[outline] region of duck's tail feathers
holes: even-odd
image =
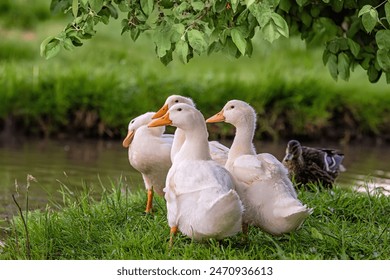
[[[344,155],[340,154],[331,154],[325,153],[324,157],[325,167],[326,167],[326,171],[334,173],[337,172],[343,172],[346,170],[344,166],[341,164],[344,158]]]
[[[295,224],[298,226],[295,228],[299,228],[307,217],[311,214],[312,214],[313,210],[312,208],[309,208],[305,205],[301,205],[303,206],[298,207],[291,212],[287,215],[285,217],[291,224]]]
[[[244,210],[243,205],[238,195],[234,190],[231,190],[213,202],[209,210],[210,212],[210,217],[213,217],[210,222],[210,226],[215,227],[213,230],[221,233],[220,238],[233,235],[241,231],[242,218],[242,214]]]
[[[301,204],[302,203],[293,203],[296,205],[291,205],[291,204],[287,207],[284,208],[280,208],[274,211],[280,212],[274,215],[284,218],[287,223],[291,225],[296,225],[297,229],[303,222],[313,211],[313,209]]]

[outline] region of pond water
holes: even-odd
[[[29,141],[31,142],[0,144],[0,220],[11,216],[17,213],[17,208],[12,198],[12,194],[16,195],[17,201],[24,206],[27,181],[27,176],[31,175],[36,179],[29,182],[29,209],[44,208],[49,201],[60,202],[62,197],[60,190],[63,185],[73,191],[81,190],[84,186],[91,189],[93,194],[98,198],[104,187],[109,190],[112,184],[123,183],[123,187],[127,187],[134,190],[143,187],[141,175],[130,167],[127,156],[127,150],[123,148],[120,141],[115,142],[111,141]],[[345,154],[344,165],[348,170],[341,174],[337,181],[341,186],[356,187],[367,186],[372,190],[376,189],[383,190],[386,194],[390,194],[390,146],[353,145],[345,147],[340,147],[336,145],[327,146],[342,150]],[[273,154],[279,159],[283,159],[285,148],[285,142],[280,144],[259,142],[256,146],[258,152],[268,152]],[[320,145],[310,144],[310,146],[322,146]],[[367,191],[363,187],[362,191]]]

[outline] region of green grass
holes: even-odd
[[[176,61],[166,67],[160,63],[155,54],[153,44],[146,34],[134,43],[127,34],[120,36],[120,21],[114,21],[109,26],[100,25],[97,36],[72,52],[63,51],[56,57],[47,61],[39,56],[39,45],[45,37],[56,34],[62,30],[64,22],[61,18],[37,22],[32,32],[19,28],[0,28],[0,32],[6,40],[0,40],[0,127],[7,118],[13,120],[17,130],[27,135],[56,136],[60,134],[77,135],[92,137],[121,137],[125,134],[128,120],[147,111],[154,111],[160,108],[168,94],[176,93],[193,97],[199,108],[207,116],[214,114],[230,99],[236,98],[250,102],[258,113],[258,137],[269,139],[300,137],[315,139],[322,137],[348,141],[365,137],[390,139],[390,100],[389,87],[383,79],[377,84],[370,84],[363,72],[358,69],[353,73],[349,82],[332,80],[321,58],[322,54],[319,49],[309,49],[297,38],[278,40],[272,45],[259,38],[254,40],[254,53],[252,58],[232,59],[221,54],[197,57],[186,66]],[[226,127],[211,127],[211,134],[231,135],[233,129]]]
[[[28,229],[31,251],[28,255],[26,248],[26,233],[20,216],[14,218],[10,221],[4,249],[0,247],[0,259],[120,259],[215,259],[219,260],[234,259],[390,259],[390,228],[388,216],[390,208],[390,198],[385,196],[372,196],[338,188],[331,190],[320,190],[315,186],[312,191],[299,191],[299,198],[315,210],[298,231],[279,237],[273,237],[251,226],[247,240],[241,234],[219,241],[213,239],[198,242],[179,234],[176,238],[172,249],[168,246],[169,229],[166,219],[166,210],[164,200],[160,198],[155,199],[155,211],[153,215],[144,215],[146,193],[142,192],[131,193],[125,190],[125,186],[120,184],[110,191],[104,191],[101,201],[92,200],[87,191],[75,195],[64,190],[64,206],[50,206],[45,210],[28,213]],[[53,211],[53,207],[61,211]]]

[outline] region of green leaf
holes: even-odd
[[[199,31],[195,29],[193,29],[187,32],[188,40],[188,41],[190,45],[194,50],[196,52],[199,54],[200,54],[206,51],[208,47],[208,45],[203,34]]]
[[[171,42],[174,43],[178,42],[180,40],[184,40],[182,38],[185,32],[185,26],[181,23],[176,24],[172,25],[171,32]]]
[[[110,3],[109,3],[107,4],[106,5],[106,6],[108,9],[110,13],[110,16],[114,18],[115,19],[119,18],[118,17],[118,12],[116,8]]]
[[[249,7],[249,9],[252,15],[255,17],[259,24],[262,29],[266,24],[267,24],[270,22],[273,10],[269,7],[271,6],[263,5],[261,3],[259,4],[254,4]]]
[[[237,28],[233,28],[231,31],[231,34],[232,40],[242,55],[245,55],[246,47],[246,41],[241,29]]]
[[[378,21],[378,14],[376,10],[375,9],[371,9],[369,13],[367,13],[363,14],[362,18],[362,22],[364,27],[368,34],[369,33],[375,28],[375,27]]]
[[[181,41],[177,42],[175,51],[178,55],[179,58],[184,64],[188,62],[188,59],[189,47],[187,42],[183,40],[179,40]]]
[[[49,59],[53,57],[59,53],[61,45],[60,46],[61,41],[58,39],[54,37],[48,37],[48,38],[44,40],[41,44],[40,49],[41,56],[46,57],[44,58]]]
[[[368,76],[370,82],[373,83],[377,82],[379,80],[382,73],[382,72],[377,70],[374,65],[370,65],[370,67],[369,67],[367,72]]]
[[[337,67],[338,73],[342,79],[347,81],[349,79],[350,75],[350,60],[347,54],[343,52],[340,52],[338,56],[338,63]]]
[[[160,57],[160,60],[165,66],[169,64],[173,59],[172,54],[172,50],[169,50],[165,53],[167,54],[162,57]]]
[[[274,21],[271,21],[267,24],[261,29],[264,36],[264,39],[272,43],[272,42],[280,37],[280,33],[278,32],[277,27],[273,22]]]
[[[377,32],[375,36],[375,39],[379,48],[379,49],[390,48],[390,30],[381,30]]]
[[[322,60],[323,60],[323,64],[326,65],[328,61],[331,54],[331,52],[326,48],[323,53]]]
[[[79,38],[75,36],[70,37],[71,41],[72,39],[72,44],[77,47],[82,46],[83,44]]]
[[[141,8],[143,12],[147,15],[150,15],[152,13],[154,4],[153,0],[140,0]]]
[[[40,46],[40,55],[43,57],[45,57],[45,53],[47,44],[53,40],[55,38],[52,36],[50,36],[48,37],[42,41],[41,45]]]
[[[386,72],[386,80],[387,84],[390,84],[390,72]]]
[[[162,24],[156,28],[154,33],[153,40],[155,44],[157,49],[156,50],[158,57],[161,58],[165,56],[167,52],[167,51],[171,49],[171,45],[170,36],[169,31],[170,33],[170,27],[165,24]]]
[[[310,14],[304,11],[301,14],[301,19],[304,25],[306,25],[307,27],[311,27],[310,26],[312,22],[312,18]]]
[[[226,39],[226,44],[224,45],[224,49],[223,49],[225,53],[232,57],[236,57],[237,52],[237,48],[235,44],[233,42],[231,38],[230,37]]]
[[[103,5],[103,0],[88,0],[88,2],[89,2],[92,9],[93,10],[97,13],[102,9]]]
[[[118,5],[119,10],[122,12],[129,12],[130,9],[129,6],[128,2],[124,1],[121,1]]]
[[[200,11],[204,9],[205,4],[203,2],[199,1],[195,1],[191,3],[192,8],[193,6],[194,11]]]
[[[239,0],[230,0],[231,6],[233,11],[236,12],[239,2]]]
[[[63,45],[64,49],[69,50],[69,51],[74,49],[74,46],[72,41],[71,38],[65,38],[63,41]]]
[[[356,57],[357,57],[360,51],[360,45],[351,39],[349,37],[347,40],[349,48],[352,54]]]
[[[279,33],[283,36],[287,38],[289,37],[289,29],[287,23],[283,17],[278,14],[274,12],[273,12],[271,16],[273,21],[275,24]]]
[[[386,72],[390,72],[390,49],[379,49],[377,52],[377,61],[380,67]]]
[[[133,41],[135,42],[138,38],[141,32],[139,28],[132,28],[130,31],[130,35]]]
[[[297,4],[302,7],[302,6],[308,2],[308,0],[296,0]]]
[[[263,4],[267,5],[273,8],[274,9],[279,5],[280,1],[281,0],[262,0]]]
[[[153,11],[150,13],[148,18],[145,23],[148,26],[152,29],[155,29],[158,21],[160,12],[159,13],[158,7],[155,7]]]
[[[291,7],[291,3],[290,0],[280,0],[279,8],[284,11],[288,13]]]
[[[332,8],[335,13],[340,13],[343,8],[344,2],[344,0],[333,0],[332,3]]]
[[[385,11],[386,19],[389,25],[390,25],[390,2],[387,2],[384,7],[385,9]]]
[[[338,69],[337,56],[334,54],[330,54],[327,62],[327,66],[330,73],[333,79],[337,81],[338,73]]]
[[[246,50],[246,54],[248,57],[252,57],[251,56],[253,52],[253,48],[252,41],[248,39],[247,41]]]
[[[316,18],[320,15],[321,11],[321,10],[320,6],[315,5],[317,6],[312,6],[310,11],[310,15],[315,18]]]
[[[247,8],[251,6],[255,1],[256,0],[245,0],[245,5],[246,3]]]
[[[336,54],[339,52],[340,48],[339,41],[337,39],[333,39],[335,40],[330,41],[327,46],[327,48],[331,53]]]
[[[360,10],[358,14],[358,17],[362,16],[364,14],[369,13],[370,10],[374,8],[370,5],[364,5]]]
[[[76,18],[78,13],[78,0],[73,0],[72,3],[72,12],[74,17]]]
[[[237,18],[236,22],[236,26],[244,24],[244,25],[248,25],[247,21],[248,19],[249,10],[247,9],[246,9],[242,11]]]

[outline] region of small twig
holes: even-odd
[[[12,196],[13,200],[16,205],[18,209],[24,226],[26,234],[26,250],[27,258],[30,259],[31,259],[30,248],[30,244],[29,233],[26,221],[23,215],[23,213],[21,208],[19,204],[16,199],[14,194],[12,194]]]

